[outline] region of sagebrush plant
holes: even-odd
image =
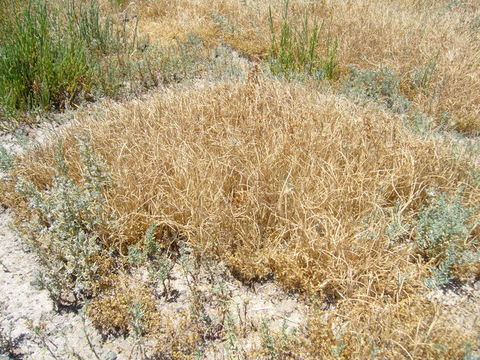
[[[74,352],[73,353],[69,353],[63,350],[60,350],[58,344],[50,338],[54,335],[55,339],[66,338],[65,328],[57,328],[51,329],[47,320],[45,320],[45,315],[43,315],[39,321],[35,322],[29,319],[27,321],[27,327],[29,331],[29,338],[41,349],[44,354],[48,353],[49,358],[56,360],[72,356],[78,359],[82,359],[82,357]]]
[[[225,320],[225,329],[227,340],[226,338],[225,347],[226,353],[229,359],[234,360],[245,360],[246,358],[245,352],[239,344],[239,343],[235,329],[235,324],[232,315],[228,313]]]
[[[0,145],[0,171],[6,171],[12,167],[14,162],[12,154],[1,144]]]
[[[101,232],[105,227],[114,226],[112,221],[105,219],[103,210],[104,200],[103,192],[109,182],[100,159],[93,155],[85,139],[79,139],[78,144],[82,169],[82,178],[79,184],[70,177],[68,165],[65,161],[61,142],[56,149],[56,168],[50,185],[42,189],[27,181],[19,179],[17,190],[26,198],[31,218],[27,223],[19,225],[19,230],[38,257],[41,267],[40,282],[49,292],[51,298],[57,306],[77,306],[82,304],[85,299],[92,295],[101,274],[102,264],[110,257]]]
[[[428,92],[432,84],[438,63],[436,59],[438,56],[426,64],[422,66],[419,66],[414,69],[410,75],[410,80],[412,88],[418,89],[424,92]]]
[[[262,323],[261,327],[262,341],[262,346],[267,354],[267,358],[270,359],[276,359],[278,356],[278,350],[276,349],[276,345],[275,340],[272,335],[268,323],[265,319]]]
[[[261,352],[265,359],[273,360],[276,359],[295,359],[295,354],[292,352],[294,343],[296,340],[297,333],[295,328],[289,331],[288,326],[285,320],[282,324],[280,331],[275,332],[271,330],[269,322],[267,320],[263,319],[260,330],[262,344],[261,345]]]
[[[438,130],[445,130],[444,124],[439,126],[432,117],[429,117],[424,114],[417,112],[408,117],[406,123],[412,130],[416,134],[420,136],[426,137],[430,136]]]
[[[130,358],[135,354],[138,359],[146,359],[144,337],[147,332],[147,326],[145,322],[145,310],[141,303],[133,303],[129,311],[131,317],[130,322],[130,328],[129,333],[133,336],[134,342],[130,354]]]
[[[480,254],[478,240],[471,234],[479,224],[478,216],[473,215],[480,209],[464,206],[459,195],[451,196],[445,193],[439,193],[432,189],[428,204],[421,208],[415,225],[416,233],[415,239],[423,256],[432,264],[432,276],[426,280],[429,286],[443,286],[447,284],[454,278],[453,267],[467,262],[480,262]]]
[[[476,168],[474,169],[472,169],[470,175],[473,182],[476,186],[480,186],[480,169]]]
[[[2,319],[0,323],[0,356],[5,356],[9,359],[15,359],[23,357],[19,348],[20,343],[21,339],[12,337],[12,324],[8,323]],[[0,309],[2,314],[2,318],[6,319],[3,309]],[[4,307],[3,306],[3,302],[0,306]]]
[[[378,103],[395,112],[400,113],[404,113],[410,108],[410,104],[406,96],[401,93],[400,86],[400,77],[391,70],[387,68],[377,70],[363,69],[359,69],[351,67],[349,77],[343,85],[343,92],[357,101],[364,102],[370,101]]]
[[[129,263],[138,266],[142,265],[147,267],[149,280],[154,285],[160,283],[163,288],[163,295],[168,297],[170,288],[170,276],[174,263],[169,259],[168,254],[164,253],[156,237],[157,226],[157,222],[153,222],[147,229],[143,239],[143,243],[138,243],[128,247],[128,259]]]

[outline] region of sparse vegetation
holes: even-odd
[[[57,110],[105,95],[115,98],[76,112],[75,121],[41,144],[14,156],[0,146],[2,203],[15,211],[17,229],[38,257],[42,270],[39,280],[58,307],[82,308],[87,319],[104,338],[126,336],[131,343],[131,359],[334,359],[465,359],[477,356],[479,324],[462,325],[430,294],[477,281],[480,277],[480,188],[477,143],[480,90],[478,60],[480,45],[475,26],[480,8],[475,2],[392,0],[347,2],[250,1],[89,1],[66,6],[59,0],[33,0],[30,6],[15,2],[20,11],[1,18],[0,25],[14,36],[0,35],[0,73],[9,74],[0,81],[0,120],[13,121],[13,114],[34,109]],[[246,299],[239,300],[238,288],[273,282],[309,310],[292,329],[255,314]],[[87,336],[90,348],[97,357],[96,349]],[[156,87],[151,93],[133,97]]]

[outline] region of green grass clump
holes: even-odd
[[[120,32],[115,32],[109,20],[102,21],[98,3],[94,1],[79,5],[72,3],[65,8],[55,8],[42,0],[34,0],[23,5],[12,5],[10,12],[0,20],[0,119],[4,122],[12,121],[12,114],[36,109],[49,110],[63,109],[70,104],[74,104],[100,90],[102,83],[102,71],[100,67],[103,57],[108,54],[124,51],[125,45],[121,40]],[[20,6],[18,13],[14,10]]]
[[[467,263],[480,262],[480,251],[474,249],[475,240],[472,236],[472,231],[478,224],[478,220],[473,215],[479,208],[473,208],[465,207],[458,196],[451,197],[444,193],[433,194],[427,205],[423,207],[420,211],[416,225],[416,235],[415,239],[422,254],[426,260],[431,262],[432,266],[431,270],[432,276],[426,280],[427,285],[431,287],[441,287],[446,285],[454,279],[453,272],[454,266]]]
[[[32,0],[27,4],[18,3],[5,5],[10,11],[3,10],[7,15],[0,19],[0,128],[10,129],[19,125],[27,120],[27,113],[35,110],[48,111],[56,111],[86,101],[91,101],[103,96],[119,98],[138,93],[161,84],[178,82],[195,77],[205,69],[204,63],[208,56],[201,52],[204,48],[199,39],[192,35],[174,45],[162,46],[159,42],[155,47],[144,39],[137,39],[138,16],[134,24],[128,24],[124,21],[120,24],[114,24],[108,17],[101,14],[98,2],[94,0],[83,3],[72,2],[68,5],[55,7],[44,0]]]
[[[319,79],[334,79],[337,73],[337,52],[338,42],[328,40],[326,46],[326,52],[325,57],[321,55],[318,50],[320,43],[320,27],[315,21],[313,25],[309,25],[309,20],[306,14],[300,27],[291,22],[288,15],[288,0],[285,5],[282,24],[279,31],[275,30],[271,8],[269,14],[271,35],[270,58],[270,69],[273,74],[278,75],[283,75],[289,79],[298,73],[306,73],[314,76]]]
[[[0,84],[0,93],[5,107],[24,110],[40,106],[44,108],[58,108],[68,101],[72,101],[81,90],[88,91],[88,85],[91,81],[91,62],[85,37],[75,35],[86,35],[79,27],[77,33],[73,20],[67,25],[68,30],[63,28],[59,16],[44,3],[31,3],[24,8],[20,14],[4,18],[0,24],[3,33],[10,35],[1,37],[0,50],[2,55],[0,59],[0,73],[2,74]]]

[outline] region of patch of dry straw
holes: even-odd
[[[146,229],[153,220],[159,224],[158,240],[184,238],[202,254],[222,259],[239,277],[248,280],[272,276],[285,287],[319,295],[330,301],[350,301],[349,314],[356,314],[352,326],[369,331],[374,328],[379,339],[384,335],[401,343],[394,352],[402,353],[401,347],[412,349],[418,339],[414,337],[415,326],[409,328],[408,336],[396,336],[404,320],[394,321],[400,313],[422,323],[429,312],[418,306],[407,308],[400,304],[411,303],[424,291],[422,278],[426,273],[425,264],[418,258],[409,233],[396,240],[388,236],[387,230],[395,210],[403,217],[406,230],[430,188],[452,193],[460,186],[464,187],[463,198],[466,204],[479,204],[480,191],[469,180],[470,161],[454,156],[448,144],[417,138],[396,118],[377,109],[359,107],[344,98],[319,94],[299,85],[259,80],[246,83],[203,84],[196,87],[164,90],[141,100],[107,105],[96,113],[80,116],[77,123],[59,135],[72,175],[79,177],[82,171],[75,137],[79,134],[88,136],[92,147],[104,160],[113,182],[106,193],[106,211],[120,218],[118,232],[110,235],[112,245],[125,254],[126,247],[141,240]],[[56,146],[47,146],[23,156],[14,173],[41,186],[48,186],[54,165]],[[373,304],[368,311],[372,312],[377,303],[388,304],[375,328],[360,320],[362,311],[358,310],[366,301]],[[376,346],[390,346],[392,342],[377,340]]]

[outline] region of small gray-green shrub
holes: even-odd
[[[287,359],[294,358],[290,350],[290,346],[295,338],[297,332],[295,328],[289,330],[285,319],[279,332],[272,332],[269,325],[268,321],[264,319],[261,326],[260,331],[262,348],[267,360],[268,359]]]
[[[474,248],[474,239],[470,239],[473,230],[478,224],[478,217],[473,216],[479,208],[470,208],[463,205],[459,196],[449,196],[444,193],[433,193],[425,206],[421,208],[415,225],[416,231],[415,241],[423,257],[432,264],[431,270],[432,276],[426,280],[426,284],[431,287],[441,287],[448,284],[453,278],[453,266],[467,263],[480,261],[480,252]]]
[[[398,113],[404,113],[410,108],[410,104],[407,98],[400,92],[400,77],[396,75],[393,71],[387,68],[377,70],[350,68],[350,75],[343,86],[343,93],[359,102],[374,102],[380,104],[388,109]]]
[[[167,255],[163,254],[155,235],[158,224],[154,222],[147,228],[142,242],[128,247],[128,262],[133,265],[145,265],[147,268],[150,282],[155,283],[161,283],[163,287],[163,295],[168,296],[170,289],[169,282],[170,278],[170,274],[174,265]]]
[[[129,332],[133,337],[134,344],[133,345],[130,354],[130,359],[135,354],[137,359],[146,359],[145,350],[144,337],[148,330],[147,324],[145,322],[145,310],[141,303],[135,303],[130,306],[129,311],[131,317],[129,325]]]
[[[261,331],[262,345],[265,350],[268,359],[274,359],[278,357],[278,352],[276,348],[276,343],[274,338],[271,333],[269,326],[266,320],[263,320],[262,323],[261,327]]]
[[[415,113],[408,117],[407,124],[412,131],[416,134],[422,136],[427,136],[431,134],[434,130],[440,127],[435,123],[433,118],[426,115],[422,113]]]
[[[437,68],[437,62],[435,59],[425,64],[427,65],[417,67],[411,72],[410,77],[410,81],[412,88],[419,89],[425,92],[431,87],[432,80]]]
[[[480,188],[480,168],[476,168],[471,170],[470,174],[472,181],[475,186],[479,186]]]
[[[57,169],[50,186],[45,189],[36,188],[33,184],[19,180],[17,189],[28,199],[28,206],[32,219],[19,227],[20,232],[37,255],[41,268],[39,281],[48,291],[56,306],[77,306],[90,296],[100,275],[100,265],[109,255],[102,238],[102,229],[113,225],[112,221],[105,219],[103,208],[104,200],[104,191],[109,182],[108,177],[104,171],[101,160],[94,156],[84,140],[79,139],[80,159],[83,165],[81,181],[78,183],[71,178],[60,144],[56,155]]]
[[[389,223],[386,228],[386,234],[390,240],[390,244],[401,241],[403,239],[408,235],[409,229],[404,220],[403,216],[401,212],[401,206],[398,204],[394,204],[396,205],[389,209],[385,209],[389,214],[390,219]]]
[[[2,322],[0,322],[0,359],[3,359],[3,355],[8,359],[16,359],[24,357],[20,354],[19,346],[20,338],[12,338],[11,324],[5,324]],[[5,315],[2,310],[2,317],[6,319]]]
[[[464,348],[465,352],[462,360],[480,360],[480,355],[474,349],[476,348],[470,344],[466,344]]]
[[[228,17],[218,13],[215,11],[211,11],[210,14],[212,18],[218,27],[224,32],[233,34],[234,32],[235,34],[235,28]]]
[[[470,21],[470,27],[473,33],[477,33],[480,29],[480,15],[475,17]]]
[[[0,171],[5,171],[12,167],[13,163],[13,160],[12,156],[4,146],[0,144]]]

